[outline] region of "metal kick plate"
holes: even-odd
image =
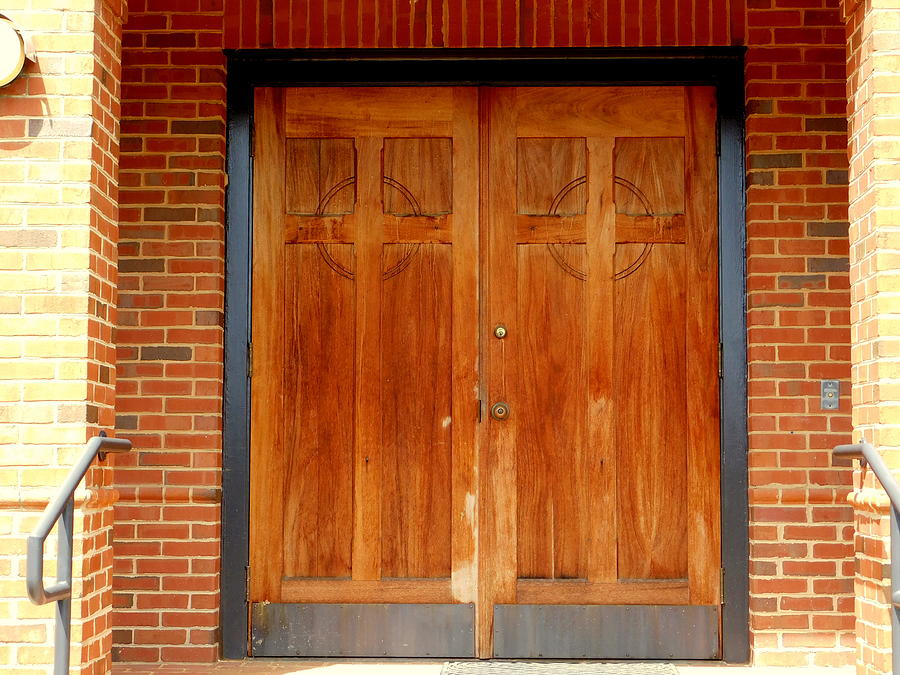
[[[334,604],[252,603],[251,650],[253,657],[415,657],[470,658],[475,656],[474,631],[474,604]]]
[[[494,658],[615,659],[719,659],[719,606],[645,606],[641,605],[615,606],[581,605],[496,605],[494,611]]]

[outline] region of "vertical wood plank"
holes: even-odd
[[[589,138],[587,150],[588,163],[587,172],[589,183],[587,210],[587,268],[588,302],[587,306],[588,378],[588,446],[594,455],[588,474],[592,498],[586,515],[592,535],[588,556],[588,581],[611,582],[617,579],[616,552],[616,509],[615,390],[613,376],[614,312],[614,294],[615,208],[613,198],[613,162],[614,138]]]
[[[353,426],[345,411],[352,409],[355,395],[354,364],[355,332],[354,281],[336,270],[336,265],[353,273],[353,244],[301,244],[286,246],[285,286],[284,435],[284,505],[282,529],[284,542],[284,577],[349,577],[351,572],[350,558],[352,530],[347,524],[352,522]]]
[[[512,379],[516,370],[514,353],[518,323],[515,314],[516,300],[514,219],[515,209],[515,191],[510,188],[516,178],[515,152],[516,144],[515,119],[516,94],[514,89],[498,88],[483,91],[480,116],[482,125],[481,148],[482,186],[481,207],[489,226],[483,229],[482,241],[488,261],[483,288],[485,294],[486,340],[487,397],[486,408],[496,401],[506,401],[513,405],[511,418],[500,422],[487,418],[481,454],[479,532],[479,602],[477,610],[476,650],[479,657],[488,659],[491,655],[494,604],[515,602],[516,588],[516,464],[515,457],[516,419],[516,401],[507,399],[514,392]],[[488,331],[501,322],[509,328],[509,337],[498,341]]]
[[[479,226],[478,192],[470,187],[479,184],[479,117],[477,88],[461,87],[454,89],[453,100],[452,211],[451,218],[453,238],[452,355],[453,381],[452,437],[453,453],[451,496],[452,516],[452,568],[451,581],[453,597],[458,602],[476,602],[478,578],[477,542],[478,530],[479,460],[476,434],[484,430],[476,428],[478,412],[480,311],[478,290],[479,258],[478,238]]]
[[[586,461],[587,387],[586,356],[585,283],[573,270],[584,272],[586,267],[585,244],[549,245],[544,244],[518,244],[516,250],[518,315],[517,320],[516,343],[519,368],[515,371],[517,431],[516,439],[517,539],[517,578],[584,578],[587,574],[586,554],[588,535]]]
[[[616,333],[614,354],[617,407],[616,419],[618,526],[618,574],[620,579],[670,579],[687,577],[687,491],[686,470],[687,432],[685,326],[686,317],[684,244],[656,244],[642,265],[630,275],[615,282],[615,311]],[[616,253],[616,270],[625,269],[642,254],[644,244],[619,244]],[[697,419],[694,423],[702,427],[707,421]]]
[[[691,602],[695,604],[715,604],[720,602],[721,533],[719,488],[720,480],[718,361],[718,278],[716,210],[717,204],[717,165],[715,153],[715,126],[716,114],[715,91],[710,87],[687,88],[686,117],[688,121],[686,187],[688,198],[686,245],[688,255],[687,300],[687,352],[690,356],[687,381],[687,414],[689,420],[703,420],[704,424],[689,424],[688,429],[688,510],[689,516],[688,543],[690,552],[689,579]]]
[[[354,580],[378,580],[381,576],[381,437],[381,393],[378,384],[381,380],[381,362],[372,356],[381,354],[381,327],[382,244],[383,236],[381,192],[383,170],[381,161],[382,139],[378,137],[357,138],[357,215],[359,219],[357,239],[357,290],[356,313],[357,337],[355,370],[358,387],[355,414],[356,436],[355,440],[354,527],[352,566]]]
[[[253,226],[254,230],[253,269],[273,271],[260,276],[253,285],[251,319],[255,366],[251,381],[251,405],[250,462],[252,466],[250,504],[250,600],[277,602],[280,598],[283,552],[283,542],[279,525],[282,521],[284,456],[272,448],[283,448],[283,371],[284,359],[283,322],[284,291],[283,284],[284,249],[282,221],[284,211],[283,150],[283,89],[259,88],[255,92],[254,110],[256,124]]]
[[[452,303],[452,261],[450,244],[389,244],[384,247],[382,272],[384,276],[382,302],[382,381],[382,539],[381,574],[389,578],[421,578],[450,577],[451,571],[451,396],[452,377],[451,316],[446,310]]]

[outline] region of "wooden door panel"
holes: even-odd
[[[614,365],[616,398],[617,494],[619,531],[618,544],[618,577],[623,580],[687,579],[686,382],[685,319],[685,247],[675,244],[656,244],[646,253],[643,244],[623,244],[616,247],[616,269],[628,269],[636,259],[644,261],[631,274],[615,282],[615,315]]]
[[[714,109],[711,89],[668,88],[584,89],[497,89],[489,94],[487,260],[488,326],[508,324],[510,335],[501,341],[488,337],[487,362],[490,399],[510,402],[510,419],[489,422],[490,456],[481,490],[486,538],[481,564],[488,572],[482,598],[483,604],[718,604],[719,585],[718,480],[716,320]],[[488,632],[493,616],[481,611],[481,631]],[[510,495],[505,480],[517,487]]]
[[[451,246],[442,244],[389,244],[384,246],[382,337],[382,467],[382,550],[381,573],[383,578],[450,578],[452,570],[451,541],[452,385],[451,343],[452,337],[451,315],[446,311],[452,296],[452,267]]]
[[[353,275],[353,244],[303,244],[285,247],[285,327],[297,327],[285,331],[284,408],[285,436],[283,537],[284,545],[284,577],[350,577],[351,531],[347,524],[352,521],[353,425],[347,414],[354,402],[355,286]]]
[[[586,578],[589,529],[586,430],[587,421],[586,314],[585,284],[578,274],[585,266],[585,245],[526,244],[517,246],[518,292],[518,328],[519,370],[516,437],[518,477],[518,577],[523,578]]]
[[[257,91],[254,270],[253,323],[254,362],[251,468],[251,600],[263,602],[388,603],[461,603],[474,597],[474,427],[476,419],[477,298],[476,291],[477,173],[476,92],[463,89],[313,88]]]

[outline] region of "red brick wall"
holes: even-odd
[[[135,442],[135,452],[117,464],[116,481],[123,499],[116,509],[115,659],[139,661],[210,661],[217,657],[220,501],[224,203],[224,57],[222,53],[222,6],[215,0],[130,0],[125,42],[122,125],[120,287],[118,346],[117,428]]]
[[[844,35],[836,0],[760,0],[642,2],[640,16],[614,1],[533,2],[440,0],[407,2],[311,2],[300,20],[276,0],[228,0],[227,14],[220,0],[132,0],[125,35],[122,159],[122,231],[118,422],[140,449],[116,475],[126,500],[117,511],[116,643],[118,659],[204,661],[216,655],[222,296],[223,46],[394,46],[593,45],[598,46],[747,44],[748,248],[753,639],[758,663],[848,663],[853,659],[852,516],[845,502],[850,472],[830,468],[828,449],[849,433],[849,350]],[[840,412],[818,411],[818,378],[837,378],[845,382]]]
[[[499,47],[597,47],[700,46],[743,44],[746,19],[746,0],[642,0],[635,2],[616,0],[363,0],[313,0],[301,3],[282,0],[226,0],[225,45],[229,48],[316,48]]]
[[[850,429],[849,352],[849,298],[847,220],[847,154],[844,35],[836,0],[797,2],[790,0],[751,0],[748,13],[747,96],[748,205],[748,278],[751,546],[751,606],[756,658],[759,663],[831,665],[848,662],[853,646],[853,514],[845,499],[850,488],[850,471],[830,467],[829,448],[847,440]],[[842,380],[841,412],[826,413],[819,410],[818,379]]]

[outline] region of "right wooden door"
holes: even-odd
[[[501,657],[716,658],[719,650],[720,563],[716,119],[714,89],[699,87],[555,88],[482,89],[482,275],[485,412],[490,415],[480,455],[480,522],[478,632],[479,655]]]

